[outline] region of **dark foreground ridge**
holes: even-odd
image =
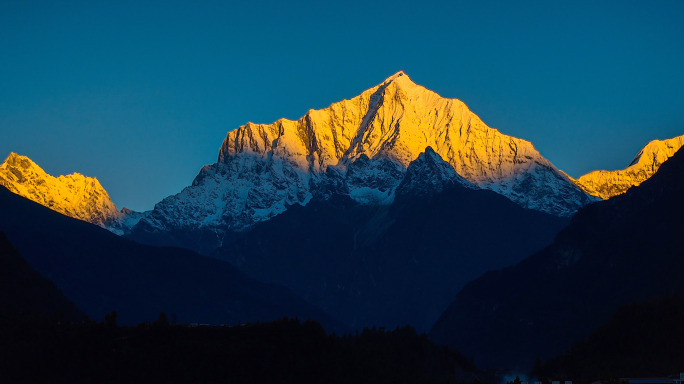
[[[27,315],[39,315],[62,318],[72,320],[84,320],[87,316],[77,308],[75,304],[66,298],[53,282],[43,277],[29,265],[14,248],[4,233],[0,231],[0,313],[15,313]]]
[[[0,186],[0,228],[16,251],[40,274],[54,283],[65,296],[90,317],[99,320],[107,313],[115,310],[120,312],[120,323],[131,325],[154,318],[162,311],[176,315],[180,323],[236,324],[241,322],[270,321],[286,316],[317,320],[329,329],[339,331],[337,322],[284,287],[261,283],[244,275],[228,263],[204,257],[191,251],[169,247],[154,247],[141,245],[122,238],[94,225],[67,217],[12,193]]]
[[[653,298],[643,302],[628,305],[621,308],[615,313],[609,322],[601,326],[589,336],[587,340],[577,343],[565,353],[549,360],[545,363],[536,367],[534,374],[541,377],[552,377],[558,380],[573,380],[573,382],[588,383],[598,380],[607,380],[620,378],[663,377],[681,372],[684,367],[684,297],[676,295],[663,298]]]
[[[0,317],[0,336],[4,344],[0,351],[0,376],[4,382],[17,383],[247,383],[450,383],[470,381],[476,369],[459,353],[446,347],[438,347],[409,327],[386,331],[382,329],[367,329],[354,335],[339,336],[326,333],[319,323],[286,318],[268,323],[233,326],[203,326],[171,325],[163,313],[156,322],[124,327],[116,325],[116,316],[113,312],[102,322],[61,323],[41,318],[20,318]]]
[[[553,244],[516,265],[501,271],[490,272],[468,284],[432,329],[430,336],[437,342],[447,344],[474,358],[477,366],[505,368],[531,368],[537,358],[546,359],[561,353],[608,321],[619,307],[653,297],[664,297],[684,293],[684,235],[684,150],[680,150],[660,167],[659,171],[648,180],[624,194],[583,208],[573,218],[569,226],[558,234]]]

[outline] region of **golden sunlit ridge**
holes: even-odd
[[[122,215],[111,200],[108,194],[96,178],[87,177],[77,173],[55,177],[48,174],[34,162],[27,157],[12,152],[0,166],[0,184],[12,192],[49,208],[62,214],[98,225],[104,226],[112,220],[117,219]]]

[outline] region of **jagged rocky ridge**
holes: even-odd
[[[48,174],[29,158],[15,153],[11,153],[0,166],[0,184],[12,192],[68,216],[102,226],[110,226],[123,219],[123,214],[119,212],[107,193],[96,178],[87,177],[77,173],[55,177]]]
[[[240,231],[283,212],[294,204],[307,204],[313,199],[325,199],[335,194],[343,194],[362,204],[390,204],[407,168],[429,146],[462,177],[478,187],[496,191],[525,207],[565,217],[572,215],[578,208],[594,200],[580,189],[565,175],[539,154],[530,142],[505,135],[489,127],[460,100],[443,98],[436,93],[416,84],[402,71],[354,98],[335,103],[324,109],[309,111],[297,121],[282,119],[272,124],[247,124],[229,132],[220,150],[217,163],[204,167],[189,187],[157,204],[129,233],[132,238],[151,243],[182,245],[207,252],[223,243],[232,231]]]
[[[664,140],[654,140],[650,142],[636,155],[634,159],[626,169],[611,171],[601,170],[593,171],[574,180],[577,185],[590,195],[605,199],[625,193],[630,188],[638,185],[649,178],[658,171],[660,165],[675,154],[684,144],[684,135]]]
[[[396,195],[400,196],[411,195],[425,197],[430,197],[456,185],[471,189],[479,189],[477,187],[456,173],[454,169],[439,156],[431,147],[427,147],[424,153],[420,154],[418,158],[410,164],[402,181],[396,189]]]

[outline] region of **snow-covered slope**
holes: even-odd
[[[501,193],[524,207],[548,212],[560,216],[570,216],[581,206],[593,200],[547,160],[527,141],[505,135],[489,127],[460,100],[445,98],[415,83],[403,72],[398,72],[378,85],[351,99],[335,103],[321,110],[310,110],[297,121],[281,119],[271,124],[247,124],[229,132],[221,147],[217,163],[204,167],[191,185],[178,194],[164,199],[140,223],[147,231],[160,232],[202,228],[218,235],[226,229],[241,230],[284,211],[288,205],[308,203],[312,198],[324,198],[332,193],[348,194],[358,202],[389,204],[410,163],[430,147],[460,175],[474,185]]]
[[[87,177],[77,173],[55,177],[48,174],[29,158],[11,153],[0,167],[0,184],[12,192],[68,216],[102,226],[121,219],[123,215],[118,211],[107,193],[96,178]]]
[[[684,135],[664,140],[654,140],[648,143],[636,156],[630,165],[626,169],[611,171],[599,170],[591,172],[574,180],[576,184],[589,194],[603,199],[607,199],[624,193],[633,186],[637,186],[657,172],[661,164],[674,155],[684,144]]]

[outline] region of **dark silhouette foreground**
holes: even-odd
[[[458,352],[432,344],[425,335],[419,335],[410,327],[387,331],[380,329],[368,329],[354,335],[340,336],[326,333],[319,323],[285,318],[274,322],[236,326],[204,326],[170,325],[167,315],[162,315],[156,322],[124,327],[116,325],[116,313],[111,313],[101,324],[90,321],[74,323],[39,317],[30,318],[5,315],[0,317],[0,378],[9,383],[230,383],[440,383],[457,382],[457,378],[464,380],[474,372],[474,367]]]

